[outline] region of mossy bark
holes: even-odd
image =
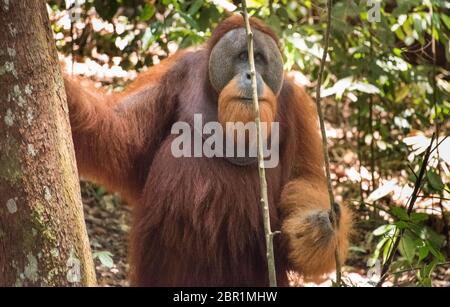
[[[0,0],[0,85],[0,286],[95,286],[95,274],[85,225],[72,141],[63,81],[59,66],[45,1],[39,0],[15,1]]]

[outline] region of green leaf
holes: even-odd
[[[428,220],[429,217],[428,214],[424,213],[417,213],[413,212],[410,217],[412,222],[415,223],[419,223]]]
[[[394,47],[393,52],[395,55],[400,57],[402,53],[401,49],[399,48],[395,48]]]
[[[441,191],[444,187],[444,185],[439,175],[434,172],[435,171],[428,171],[427,173],[427,177],[430,184],[433,189],[437,191]]]
[[[399,39],[403,41],[405,39],[405,35],[401,28],[399,28],[395,30],[395,33]]]
[[[275,15],[271,15],[267,20],[268,25],[269,25],[277,32],[281,32],[281,22],[279,17]]]
[[[433,260],[432,262],[424,266],[423,270],[422,271],[423,275],[421,276],[425,277],[429,277],[435,268],[437,263],[436,260]]]
[[[211,6],[207,7],[204,7],[198,17],[197,23],[201,31],[206,31],[211,25],[219,20],[220,20],[221,14],[218,10],[216,6]]]
[[[395,101],[397,103],[404,102],[404,99],[409,95],[411,90],[410,89],[408,86],[404,86],[399,89],[401,90],[396,91],[395,96],[396,94]]]
[[[450,29],[450,17],[445,14],[440,14],[440,16],[442,20],[447,28],[448,29]]]
[[[144,21],[148,21],[149,20],[153,17],[156,12],[156,9],[154,5],[150,3],[147,3],[142,10],[140,16],[139,15],[140,20]]]
[[[113,255],[108,251],[100,251],[98,252],[94,252],[93,254],[93,258],[95,259],[99,259],[102,265],[106,266],[107,268],[111,268],[115,265],[114,264],[112,257]]]
[[[361,247],[357,246],[350,246],[349,249],[349,251],[356,253],[367,253],[367,250]]]
[[[204,1],[202,0],[196,0],[190,7],[187,13],[188,14],[192,16],[193,15],[198,12],[201,7],[202,7]]]
[[[198,26],[195,20],[189,15],[185,13],[180,11],[181,12],[178,12],[181,17],[194,29],[198,29]]]
[[[421,280],[421,285],[424,287],[432,287],[432,281],[430,277],[427,277]]]
[[[104,188],[99,186],[100,187],[98,187],[94,189],[95,193],[95,198],[99,200],[107,194],[107,192]]]
[[[287,6],[288,7],[284,7],[282,8],[286,9],[288,15],[290,20],[295,22],[296,20],[297,22],[298,18],[295,12],[291,8]]]
[[[281,19],[284,21],[289,21],[289,16],[287,10],[284,6],[280,6],[276,11],[276,13],[280,18]]]
[[[440,24],[441,26],[439,15],[437,14],[432,14],[432,22],[434,27],[434,29],[435,27],[438,32],[440,29]],[[438,37],[437,38],[438,40]]]
[[[439,249],[441,247],[445,240],[445,236],[438,233],[429,227],[427,226],[426,226],[422,228],[421,237],[422,239],[427,240],[435,247]]]
[[[387,240],[383,250],[383,263],[387,263],[386,262],[392,251],[393,240],[391,238],[387,238],[389,239]]]
[[[367,266],[371,267],[375,265],[376,261],[377,261],[381,251],[384,245],[389,239],[388,237],[383,237],[377,244],[373,254],[369,259],[367,262]],[[391,226],[393,225],[388,225]]]
[[[426,242],[426,246],[430,249],[429,250],[433,255],[435,257],[439,260],[437,261],[444,262],[445,260],[445,256],[438,250],[434,247],[428,242]]]
[[[397,227],[397,228],[402,229],[407,229],[408,227],[408,223],[404,221],[398,221],[394,223]]]
[[[388,225],[383,225],[374,230],[373,233],[374,236],[380,236],[385,234],[389,232],[395,228],[395,226],[394,225],[386,224]]]
[[[423,246],[419,248],[419,262],[425,259],[429,254],[429,250],[427,246]]]
[[[406,221],[410,220],[407,212],[405,208],[401,207],[394,206],[392,207],[391,208],[391,213],[396,217],[401,220]]]
[[[94,0],[94,6],[96,10],[100,17],[102,17],[104,20],[111,21],[114,16],[117,12],[119,5],[117,1],[105,0]]]
[[[407,234],[406,233],[402,239],[401,239],[399,247],[400,253],[406,258],[409,263],[412,263],[414,259],[416,248],[416,243],[414,239],[411,235]]]

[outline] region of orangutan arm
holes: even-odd
[[[311,100],[304,90],[292,84],[289,89],[291,97],[295,97],[296,107],[292,108],[297,111],[294,115],[296,126],[295,167],[290,181],[283,189],[281,200],[281,210],[283,218],[282,231],[288,241],[289,259],[294,268],[306,277],[316,277],[331,271],[335,268],[335,251],[338,246],[341,263],[345,260],[348,247],[348,239],[351,228],[351,212],[344,206],[336,205],[337,228],[334,228],[330,216],[330,204],[324,171],[324,166],[320,135],[318,131],[317,112]]]
[[[169,64],[161,62],[162,66],[143,74],[122,93],[118,94],[107,94],[100,90],[94,88],[89,81],[65,76],[64,78],[77,163],[80,175],[119,193],[130,202],[134,202],[139,198],[146,179],[149,165],[161,139],[170,128],[176,108],[175,104],[174,91],[167,87],[164,80]]]

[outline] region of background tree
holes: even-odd
[[[87,286],[95,284],[95,278],[80,197],[80,192],[75,163],[63,83],[45,2],[40,0],[18,1],[2,1],[0,3],[0,46],[0,189],[0,286],[63,286],[68,285]]]

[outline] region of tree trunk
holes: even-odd
[[[45,0],[32,0],[22,1],[0,0],[0,221],[0,286],[88,286],[95,285],[95,273],[85,225],[79,185],[75,162],[65,91],[46,7]]]

